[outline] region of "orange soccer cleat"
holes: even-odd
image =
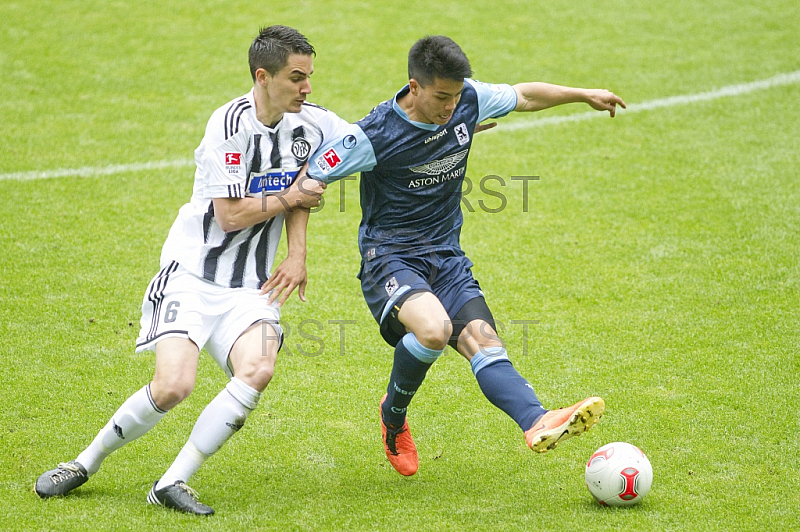
[[[605,408],[604,400],[599,397],[590,397],[570,407],[548,411],[535,422],[532,428],[525,432],[526,441],[529,447],[534,451],[542,453],[555,448],[559,442],[585,432],[597,423],[602,416]]]
[[[418,469],[418,454],[406,420],[402,427],[396,428],[391,425],[387,427],[383,420],[382,413],[382,406],[388,395],[384,395],[381,401],[380,417],[383,442],[386,455],[391,464],[396,471],[405,476],[410,476],[415,474]]]

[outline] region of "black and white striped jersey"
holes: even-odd
[[[305,103],[299,113],[286,113],[274,128],[269,128],[257,120],[252,89],[248,94],[233,100],[215,111],[208,122],[203,140],[195,151],[196,173],[191,201],[181,208],[162,250],[161,267],[175,261],[205,280],[227,287],[260,288],[271,272],[284,221],[283,214],[251,227],[226,233],[220,228],[215,219],[212,198],[261,197],[281,191],[289,186],[302,166],[325,140],[336,137],[348,124],[333,113],[315,105]]]

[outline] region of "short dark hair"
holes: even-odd
[[[249,64],[252,78],[254,82],[256,69],[263,68],[273,76],[286,66],[289,54],[315,55],[315,51],[304,35],[293,28],[280,25],[274,25],[260,29],[249,50]]]
[[[448,37],[444,36],[426,36],[415,43],[409,51],[408,64],[409,79],[415,79],[423,86],[428,85],[436,78],[460,81],[472,76],[472,70],[468,59],[458,44]]]

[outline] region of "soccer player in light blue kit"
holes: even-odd
[[[474,131],[483,120],[503,116],[512,111],[535,111],[572,102],[583,102],[614,117],[616,105],[626,107],[622,99],[607,90],[570,88],[542,83],[523,83],[512,86],[474,82],[468,59],[456,43],[444,36],[429,36],[418,41],[409,51],[409,83],[390,100],[384,102],[336,139],[330,139],[311,158],[307,175],[326,182],[362,171],[360,185],[362,219],[359,230],[359,245],[362,256],[360,277],[363,293],[385,340],[396,349],[386,396],[381,401],[381,423],[385,453],[395,469],[403,475],[412,475],[418,470],[418,456],[406,419],[406,410],[430,367],[449,344],[468,360],[484,395],[519,424],[531,449],[541,453],[593,426],[605,411],[601,397],[589,397],[568,408],[545,410],[528,382],[515,370],[496,331],[494,320],[459,242],[463,219],[460,207],[461,191]]]

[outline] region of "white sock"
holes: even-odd
[[[99,468],[102,462],[109,454],[146,433],[162,419],[166,412],[157,407],[151,397],[148,384],[128,398],[120,407],[91,443],[76,459],[87,471],[89,475],[94,474]]]
[[[199,417],[188,440],[171,466],[158,482],[156,489],[161,489],[178,481],[187,482],[192,475],[201,467],[205,460],[221,448],[228,439],[243,426],[250,413],[256,406],[262,394],[234,377],[218,395],[208,404]]]

